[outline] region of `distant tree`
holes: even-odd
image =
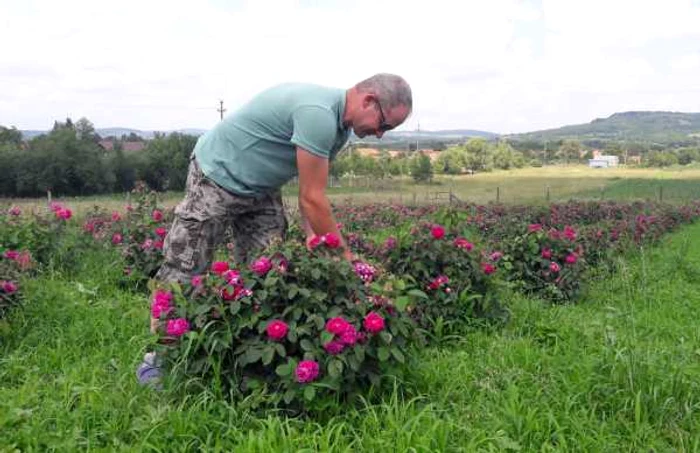
[[[95,129],[93,123],[86,118],[82,117],[76,122],[75,127],[76,135],[79,140],[83,140],[93,142],[99,142],[99,135],[96,134]]]
[[[20,145],[22,141],[22,133],[15,127],[7,128],[3,126],[0,126],[0,145],[12,145],[16,147]]]
[[[578,162],[580,158],[582,148],[581,143],[577,140],[565,140],[558,149],[557,156],[565,161],[567,165],[571,160]]]
[[[433,175],[433,170],[431,162],[429,156],[422,152],[419,152],[417,156],[414,157],[412,161],[411,174],[413,178],[416,182],[427,182],[431,180]]]

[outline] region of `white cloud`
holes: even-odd
[[[64,115],[87,116],[99,127],[119,125],[148,129],[210,126],[218,120],[218,99],[224,99],[229,111],[269,84],[290,80],[309,81],[344,87],[378,71],[400,73],[413,85],[415,112],[404,128],[443,128],[478,128],[500,132],[523,131],[585,121],[626,109],[649,106],[672,110],[697,110],[700,93],[700,56],[692,50],[664,49],[663,55],[647,46],[661,41],[691,43],[700,38],[700,6],[688,0],[669,0],[663,2],[543,0],[540,5],[524,0],[410,2],[393,0],[320,2],[315,6],[293,0],[207,3],[181,0],[99,2],[83,0],[18,2],[0,0],[0,41],[6,44],[0,64],[0,124],[15,124],[22,128],[45,128]]]

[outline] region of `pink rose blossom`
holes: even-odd
[[[183,318],[178,318],[173,320],[168,320],[166,330],[167,334],[173,336],[178,337],[188,332],[189,330],[189,324],[187,320]]]
[[[454,240],[453,244],[458,248],[468,251],[470,251],[474,248],[474,244],[470,243],[467,239],[460,237],[459,237]]]
[[[267,274],[272,268],[272,263],[270,259],[264,256],[262,256],[255,261],[251,266],[251,270],[259,276],[263,276]]]
[[[337,234],[333,233],[328,233],[323,236],[321,240],[328,248],[333,249],[340,247],[341,243],[340,238]]]
[[[218,261],[213,263],[211,268],[213,272],[219,275],[221,275],[228,270],[229,270],[229,265],[227,262],[223,261]]]
[[[449,278],[445,275],[441,275],[432,280],[428,287],[431,290],[435,290],[448,283],[449,283]]]
[[[0,285],[0,287],[4,292],[8,294],[12,294],[16,292],[18,289],[18,285],[15,283],[11,281],[2,281]]]
[[[551,262],[549,266],[550,271],[554,273],[558,273],[561,269],[559,265],[555,262]]]
[[[288,325],[284,321],[278,320],[274,320],[267,324],[266,331],[269,338],[276,341],[283,339],[286,335],[288,331]]]
[[[160,237],[163,238],[166,236],[167,230],[163,227],[159,227],[155,229],[155,234]]]
[[[335,335],[341,335],[351,327],[351,326],[344,318],[340,317],[336,317],[327,321],[325,328],[325,330]]]
[[[384,319],[380,315],[375,312],[371,312],[365,316],[363,323],[363,327],[370,333],[377,333],[384,329],[385,325]]]
[[[499,251],[494,251],[490,256],[491,261],[497,262],[498,261],[503,257],[503,253]]]
[[[341,341],[337,340],[333,340],[323,345],[324,349],[327,353],[331,355],[335,355],[340,354],[345,348],[345,344]]]
[[[203,281],[203,277],[200,275],[196,275],[192,277],[191,281],[191,285],[197,287],[202,285]]]
[[[347,330],[340,335],[340,341],[344,344],[350,346],[356,345],[357,337],[358,333],[354,326],[348,325]]]
[[[433,238],[437,240],[442,239],[445,235],[445,228],[439,225],[436,225],[431,228],[431,234]]]
[[[307,244],[310,249],[313,249],[320,245],[321,241],[321,237],[314,235],[308,242]]]
[[[154,242],[153,245],[154,248],[159,250],[163,249],[164,243],[162,240],[158,240]]]
[[[319,364],[312,360],[304,360],[299,363],[296,368],[295,373],[297,382],[302,383],[306,383],[314,381],[318,377],[319,373]]]
[[[152,317],[156,318],[160,318],[161,314],[168,314],[172,309],[171,303],[173,296],[171,292],[162,289],[158,289],[154,294],[152,300],[151,307],[151,311]]]
[[[152,215],[152,219],[157,222],[159,222],[163,220],[163,213],[159,210],[155,209],[157,210],[153,210]]]
[[[490,275],[494,273],[496,271],[496,267],[489,263],[482,263],[482,269],[486,275]]]
[[[391,250],[396,247],[397,243],[397,242],[396,238],[392,237],[388,237],[385,241],[382,247],[386,250]]]
[[[21,215],[21,211],[22,212],[19,206],[14,206],[9,209],[8,213],[13,216],[17,216]]]
[[[355,274],[359,277],[366,283],[371,283],[374,278],[376,273],[376,269],[372,266],[366,263],[360,262],[359,261],[354,263],[354,270]]]
[[[552,253],[551,249],[547,248],[543,248],[541,254],[542,258],[547,259],[551,259],[552,255]]]
[[[18,259],[17,258],[19,257],[19,252],[14,250],[7,250],[4,252],[4,256],[6,259],[13,260],[13,261]]]
[[[541,231],[543,228],[542,224],[535,223],[537,224],[530,224],[528,227],[528,232],[532,233]]]
[[[564,234],[565,238],[571,241],[575,240],[577,236],[575,230],[571,227],[567,225],[564,230]]]
[[[117,211],[113,211],[113,212],[111,215],[111,220],[114,222],[120,221],[121,220],[121,216],[119,212]]]
[[[141,245],[141,247],[143,250],[147,250],[153,248],[154,241],[153,240],[149,238],[150,239],[146,239]]]
[[[65,220],[69,220],[72,216],[72,212],[70,209],[66,208],[64,209],[63,208],[56,210],[55,213],[56,218],[59,218]]]
[[[222,278],[224,278],[228,284],[232,285],[236,285],[240,283],[241,281],[240,275],[240,271],[234,269],[230,269],[228,270],[227,270],[221,274]]]
[[[574,264],[576,263],[578,259],[577,255],[572,253],[566,256],[565,261],[568,264]]]
[[[112,244],[116,245],[121,243],[123,240],[123,238],[121,234],[119,233],[114,233],[111,240]]]

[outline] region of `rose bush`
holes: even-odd
[[[227,382],[245,394],[255,391],[262,392],[271,404],[310,409],[321,408],[333,399],[365,391],[368,385],[380,385],[383,377],[406,361],[409,349],[419,338],[416,327],[405,311],[413,299],[406,294],[403,282],[381,273],[371,263],[346,263],[334,237],[320,238],[315,248],[309,252],[302,243],[294,242],[274,245],[248,266],[237,268],[227,262],[215,262],[205,275],[196,276],[190,284],[155,291],[151,313],[161,319],[159,331],[161,338],[160,352],[172,372]]]

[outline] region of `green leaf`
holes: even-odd
[[[295,285],[294,285],[290,287],[287,294],[287,298],[289,299],[293,299],[299,292],[299,288]]]
[[[286,363],[288,364],[279,365],[275,370],[277,375],[283,377],[290,375],[292,371],[291,367],[291,363]]]
[[[240,301],[233,301],[230,305],[230,313],[234,315],[240,312],[241,306]]]
[[[285,403],[289,404],[290,402],[294,400],[296,396],[296,392],[292,389],[286,391],[283,398],[285,402]]]
[[[365,358],[365,354],[364,347],[358,346],[357,345],[354,349],[355,356],[359,362],[360,363],[364,362]]]
[[[316,280],[320,279],[321,275],[321,271],[317,268],[315,268],[311,270],[311,275],[314,280]]]
[[[384,362],[385,361],[389,359],[390,353],[387,347],[379,347],[378,350],[377,354],[380,361]]]
[[[269,365],[272,361],[273,360],[275,351],[273,346],[269,346],[263,351],[262,356],[262,361],[263,365]]]
[[[281,343],[276,343],[275,342],[274,347],[277,353],[280,357],[286,357],[286,351],[284,347]]]
[[[258,349],[252,349],[252,348],[247,351],[243,357],[244,360],[246,364],[251,364],[256,362],[260,360],[262,356],[262,352]]]
[[[321,340],[323,344],[325,344],[332,341],[334,338],[334,334],[331,333],[326,331],[323,331],[321,334]]]
[[[336,378],[341,376],[344,368],[344,366],[343,362],[337,359],[333,359],[329,364],[328,369],[329,374],[332,378]]]
[[[405,363],[405,359],[404,355],[398,348],[394,347],[395,348],[391,348],[391,353],[396,359],[398,361],[401,363]]]
[[[314,399],[315,395],[315,387],[311,386],[312,385],[307,385],[304,390],[304,398],[308,401],[310,401]]]
[[[401,296],[395,299],[395,305],[399,311],[405,311],[406,307],[410,304],[410,299],[406,296]]]
[[[385,330],[381,332],[380,331],[379,335],[383,342],[387,344],[391,343],[393,337],[390,333]]]
[[[314,348],[312,342],[307,339],[303,339],[300,343],[301,348],[305,351],[312,351]]]
[[[424,292],[420,290],[416,289],[413,289],[408,291],[408,294],[412,296],[418,297],[420,298],[429,299],[429,296]]]

